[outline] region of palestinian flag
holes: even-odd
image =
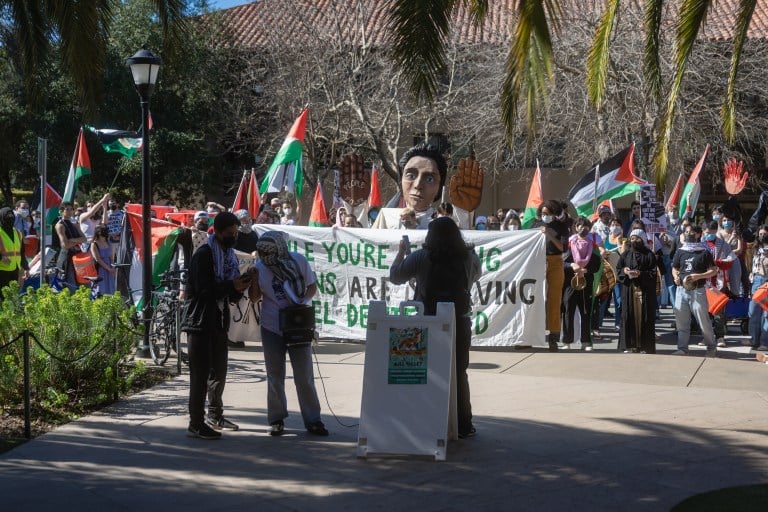
[[[260,205],[260,200],[258,187],[254,169],[252,167],[250,174],[250,178],[247,195],[247,209],[248,209],[252,219],[256,219],[259,213]]]
[[[261,185],[260,192],[263,194],[269,192],[280,193],[283,188],[294,193],[298,199],[301,195],[303,187],[302,154],[309,108],[305,108],[297,118],[267,172],[266,176]]]
[[[572,187],[568,195],[569,200],[574,206],[578,214],[588,218],[595,209],[595,205],[607,199],[614,199],[635,193],[640,190],[640,186],[648,182],[637,177],[634,172],[634,142],[624,150],[605,161],[594,166]]]
[[[679,214],[681,219],[687,216],[692,217],[697,205],[701,189],[700,182],[700,175],[710,148],[708,143],[702,156],[692,172],[683,191],[680,203]]]
[[[87,129],[96,135],[99,142],[104,150],[109,153],[118,153],[130,158],[140,150],[142,145],[142,138],[137,132],[108,129],[99,129],[86,125]]]
[[[330,222],[327,215],[320,182],[318,181],[316,188],[312,209],[310,215],[308,226],[313,227],[330,227]]]
[[[118,282],[128,282],[127,290],[121,288],[120,292],[126,295],[130,294],[138,310],[142,309],[142,291],[143,234],[142,215],[128,211],[124,224],[120,250],[118,254],[118,262],[132,264],[126,277],[128,278]],[[175,258],[180,236],[185,230],[176,224],[162,220],[151,218],[152,278],[153,287],[159,286],[161,274],[169,270]]]
[[[61,202],[69,202],[73,203],[76,195],[79,180],[84,176],[91,174],[91,168],[90,159],[85,142],[82,128],[81,127],[78,137],[67,179],[63,198]]]
[[[248,180],[248,176],[247,171],[244,171],[232,208],[232,212],[243,209],[248,209],[247,200]]]
[[[62,198],[54,188],[50,184],[46,183],[46,188],[44,205],[46,209],[45,217],[46,227],[46,231],[49,235],[52,223],[59,217],[59,206],[62,202]],[[38,184],[32,194],[33,199],[30,203],[31,210],[38,210],[42,203],[42,195],[40,191],[40,185]]]
[[[535,172],[531,184],[525,210],[521,224],[521,229],[527,229],[531,227],[536,217],[537,209],[543,202],[543,198],[541,178],[541,173],[538,160],[537,160]]]
[[[675,206],[679,204],[682,187],[682,172],[681,172],[671,193],[666,203],[665,207]]]
[[[381,196],[380,191],[378,179],[378,168],[374,165],[371,172],[371,186],[368,201],[368,208],[381,208],[382,204]]]

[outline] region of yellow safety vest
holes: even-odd
[[[21,267],[21,255],[22,241],[21,236],[18,230],[14,229],[14,239],[12,240],[7,234],[4,229],[0,228],[0,271],[12,271]]]

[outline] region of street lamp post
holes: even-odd
[[[149,107],[161,64],[161,59],[148,50],[142,49],[126,60],[126,64],[130,67],[136,89],[141,100],[142,118],[142,236],[142,262],[143,266],[142,283],[142,295],[143,305],[142,316],[144,324],[144,332],[142,341],[137,351],[137,357],[149,357],[149,334],[152,316],[152,303],[151,299],[152,285],[151,215],[152,185],[150,166],[149,129]]]

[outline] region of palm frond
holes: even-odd
[[[389,43],[393,49],[393,58],[397,66],[401,71],[411,93],[417,98],[431,99],[435,97],[438,87],[438,76],[445,71],[446,42],[450,29],[450,18],[456,0],[394,0],[388,21],[390,29]]]
[[[489,0],[464,0],[469,3],[468,10],[472,19],[473,23],[477,24],[481,23],[486,17],[488,12]]]
[[[546,103],[548,86],[554,79],[553,63],[554,59],[548,21],[543,4],[549,3],[535,0],[521,0],[518,5],[518,15],[509,52],[506,61],[506,77],[502,86],[502,123],[505,129],[507,141],[512,142],[518,111],[518,102],[524,98],[526,123],[530,132],[534,134],[536,125],[536,114],[541,103]]]
[[[656,152],[654,159],[656,184],[659,189],[663,189],[666,179],[671,133],[676,111],[677,100],[686,68],[697,36],[706,19],[706,15],[712,0],[683,0],[677,24],[676,39],[675,72],[673,82],[667,97],[667,101],[660,128]]]
[[[724,102],[722,109],[722,129],[725,139],[731,144],[735,137],[735,89],[738,70],[744,44],[746,39],[749,26],[756,6],[757,0],[741,0],[739,10],[735,31],[731,64]]]
[[[660,101],[661,97],[661,77],[659,53],[660,51],[660,35],[662,15],[664,0],[646,0],[644,11],[644,21],[645,39],[643,65],[643,74],[649,96],[656,101]]]
[[[187,2],[184,0],[153,0],[155,10],[163,30],[163,54],[167,57],[172,57],[176,50],[182,47],[181,43],[187,35],[190,26],[185,15],[185,10]]]
[[[617,14],[620,6],[620,0],[609,0],[607,7],[600,20],[588,54],[587,63],[587,88],[588,96],[592,104],[599,110],[605,95],[607,70],[610,57],[610,42],[612,33],[616,23]]]
[[[101,89],[101,74],[104,67],[108,32],[113,16],[110,0],[100,0],[95,2],[61,2],[49,1],[47,7],[49,19],[58,33],[63,62],[66,70],[70,73],[83,98],[83,106],[87,114],[93,114]]]
[[[13,0],[8,4],[15,27],[15,37],[18,37],[21,70],[27,91],[35,92],[34,80],[35,72],[44,61],[48,53],[49,45],[47,24],[45,22],[45,14],[39,3],[25,0]]]

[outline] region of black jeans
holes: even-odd
[[[472,427],[472,414],[470,398],[470,391],[467,370],[469,365],[469,361],[471,341],[471,318],[463,316],[456,319],[456,365],[457,387],[457,408],[458,430],[459,435],[465,435],[469,433]]]
[[[191,425],[198,426],[204,422],[206,394],[208,398],[208,412],[210,417],[219,418],[223,413],[223,404],[222,397],[226,381],[228,361],[228,342],[227,333],[222,330],[206,333],[188,333],[188,339],[190,378],[189,411]]]

